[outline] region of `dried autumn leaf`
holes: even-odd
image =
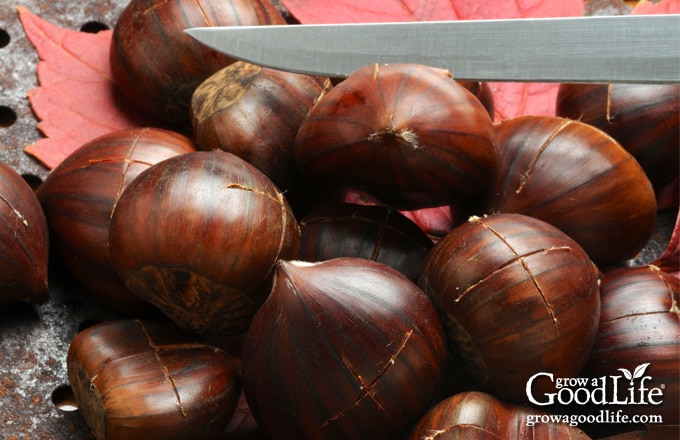
[[[41,121],[37,126],[46,137],[26,147],[25,151],[35,157],[48,168],[54,168],[70,153],[88,141],[111,131],[151,124],[149,120],[139,114],[131,104],[121,97],[111,80],[108,57],[112,31],[104,31],[94,34],[69,30],[54,25],[38,17],[24,7],[18,7],[18,14],[25,33],[35,48],[40,60],[36,69],[40,86],[28,91],[29,101],[36,116]]]
[[[575,16],[583,15],[585,7],[583,0],[484,0],[472,2],[468,0],[379,0],[368,3],[364,0],[315,0],[282,0],[282,2],[297,20],[304,24],[358,22],[457,20]],[[490,83],[495,105],[495,119],[500,120],[527,114],[554,115],[558,85],[539,83]]]

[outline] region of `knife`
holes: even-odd
[[[599,16],[523,19],[515,19],[302,25],[203,27],[187,29],[186,33],[208,47],[236,58],[266,67],[299,73],[335,77],[344,77],[364,66],[374,64],[415,63],[448,69],[455,79],[483,81],[582,83],[680,83],[680,14],[635,16]]]

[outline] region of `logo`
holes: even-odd
[[[645,363],[636,367],[632,372],[624,368],[617,369],[623,374],[588,378],[577,377],[555,378],[552,373],[542,372],[537,373],[530,377],[526,385],[526,394],[529,401],[533,404],[539,406],[546,406],[558,403],[564,405],[576,404],[581,405],[591,404],[600,405],[657,405],[662,404],[664,384],[655,387],[651,384],[653,380],[651,376],[644,375],[650,363]],[[556,391],[536,394],[533,390],[533,385],[535,381],[545,377],[552,382]]]

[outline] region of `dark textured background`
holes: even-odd
[[[65,358],[71,340],[80,327],[88,323],[118,318],[116,314],[99,306],[84,295],[64,272],[58,261],[52,258],[50,270],[51,297],[48,303],[38,306],[24,303],[0,307],[0,440],[27,439],[92,439],[79,412],[58,409],[69,397],[60,393],[67,385]],[[17,7],[22,6],[39,16],[57,25],[77,31],[89,23],[97,23],[112,28],[120,12],[128,0],[71,1],[33,0],[0,0],[0,160],[10,165],[28,180],[37,184],[46,177],[48,170],[23,152],[23,148],[41,137],[26,97],[27,92],[38,85],[35,72],[38,60],[33,47],[25,37],[17,15]],[[674,219],[673,213],[663,213],[657,233],[639,262],[649,261],[660,253],[670,233],[670,227]],[[589,13],[625,14],[628,9],[621,0],[592,0],[588,2]]]

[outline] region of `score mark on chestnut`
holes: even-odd
[[[480,218],[472,218],[466,223],[456,228],[436,245],[428,255],[420,284],[436,305],[448,331],[449,346],[452,352],[461,357],[472,378],[484,389],[501,398],[513,401],[526,401],[525,387],[530,375],[547,370],[559,377],[570,377],[578,373],[585,363],[595,339],[600,311],[598,271],[586,253],[576,242],[554,226],[534,218],[517,214],[498,214]],[[549,387],[553,384],[540,384]]]

